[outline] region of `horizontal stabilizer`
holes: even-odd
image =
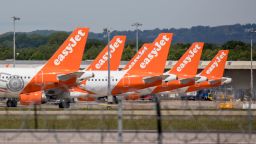
[[[196,80],[195,79],[194,77],[192,78],[187,78],[179,79],[180,84],[187,84]]]
[[[208,80],[207,77],[198,75],[195,77],[196,83],[198,83],[203,82]]]
[[[80,71],[77,72],[76,72],[65,74],[57,75],[57,79],[61,81],[66,81],[72,78],[76,78],[81,76],[84,72]]]
[[[232,82],[232,78],[224,77],[222,77],[222,82],[221,80],[222,84],[228,84]]]
[[[175,80],[177,80],[177,75],[171,74],[166,74],[162,75],[162,77],[164,82],[169,82]]]
[[[213,80],[210,80],[208,81],[210,85],[213,85],[218,83],[222,81],[222,79],[217,79]]]
[[[77,81],[81,81],[89,79],[95,76],[93,72],[89,71],[85,71],[81,76],[80,75]]]
[[[163,79],[162,76],[147,76],[143,78],[143,81],[148,84],[148,83],[152,83],[158,81],[158,80],[162,80]]]

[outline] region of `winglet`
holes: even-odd
[[[110,66],[110,70],[118,70],[120,64],[121,58],[123,51],[125,43],[126,37],[127,36],[115,36],[110,42],[109,46],[110,48],[110,62],[111,62]],[[107,70],[108,68],[108,61],[107,63],[108,57],[108,44],[101,52],[97,57],[86,69],[87,70]]]
[[[52,69],[67,69],[72,71],[79,70],[80,65],[82,60],[82,55],[83,57],[84,50],[88,35],[89,29],[90,28],[78,28],[74,30],[70,35],[59,48],[54,54],[42,68],[42,71],[52,71]]]
[[[193,76],[191,75],[196,75],[197,71],[201,56],[204,44],[203,42],[194,42],[187,51],[183,55],[169,72],[170,74],[181,75],[188,75]]]
[[[128,70],[128,73],[139,72],[145,72],[160,73],[162,74],[164,70],[167,58],[169,51],[170,46],[172,39],[173,34],[171,33],[160,33],[153,43],[146,52],[132,68]]]
[[[133,57],[125,66],[123,69],[124,70],[131,69],[135,64],[136,63],[138,62],[140,58],[144,55],[146,51],[148,51],[149,46],[150,48],[151,43],[145,43]]]
[[[230,50],[220,50],[217,54],[212,60],[205,68],[200,74],[201,75],[207,77],[209,79],[214,79],[218,78],[220,79],[223,75],[225,67],[225,66],[227,59],[229,51]]]

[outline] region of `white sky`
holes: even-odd
[[[167,28],[179,28],[183,27],[188,28],[192,26],[202,25],[205,26],[219,26],[217,25],[256,23],[256,0],[39,0],[0,0],[0,33],[2,33],[13,30],[11,17],[16,16],[21,17],[21,21],[17,22],[17,31],[23,31],[44,30],[48,29],[55,30],[61,30],[70,31],[79,26],[85,26],[90,27],[92,32],[101,32],[104,27],[110,27],[115,30],[133,30],[131,24],[138,21],[143,24],[142,29]]]

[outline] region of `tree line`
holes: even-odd
[[[58,48],[68,36],[70,34],[67,32],[54,32],[48,35],[33,34],[23,33],[18,33],[16,36],[16,50],[17,54],[16,59],[19,60],[45,60],[49,59],[52,55]],[[201,60],[211,60],[219,50],[224,49],[230,50],[230,52],[228,60],[239,60],[241,61],[246,60],[250,60],[250,44],[245,42],[237,41],[227,41],[226,43],[220,44],[205,43],[203,52]],[[0,60],[11,59],[13,58],[13,37],[12,33],[8,33],[0,36]],[[91,60],[95,58],[106,45],[106,41],[101,40],[97,39],[88,39],[87,42],[85,52],[83,58],[85,60]],[[172,43],[168,57],[168,60],[178,60],[184,53],[189,47],[192,43],[187,43],[175,42],[177,43]],[[135,41],[128,41],[126,43],[122,57],[122,60],[129,60],[135,55],[136,51],[135,45]],[[253,52],[253,58],[256,59],[256,52],[254,47]],[[143,42],[140,42],[139,45],[142,46]]]

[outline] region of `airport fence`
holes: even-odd
[[[179,98],[169,97],[165,95],[155,96],[142,100],[122,100],[122,109],[116,104],[109,104],[94,102],[78,102],[71,104],[71,108],[67,109],[58,109],[57,105],[51,104],[23,106],[19,106],[16,108],[6,108],[4,102],[0,108],[0,126],[1,130],[0,139],[0,143],[148,143],[214,143],[256,143],[256,106],[254,101],[250,102],[234,98],[234,89],[229,93],[227,89],[215,89],[213,93],[214,100],[180,100]]]

